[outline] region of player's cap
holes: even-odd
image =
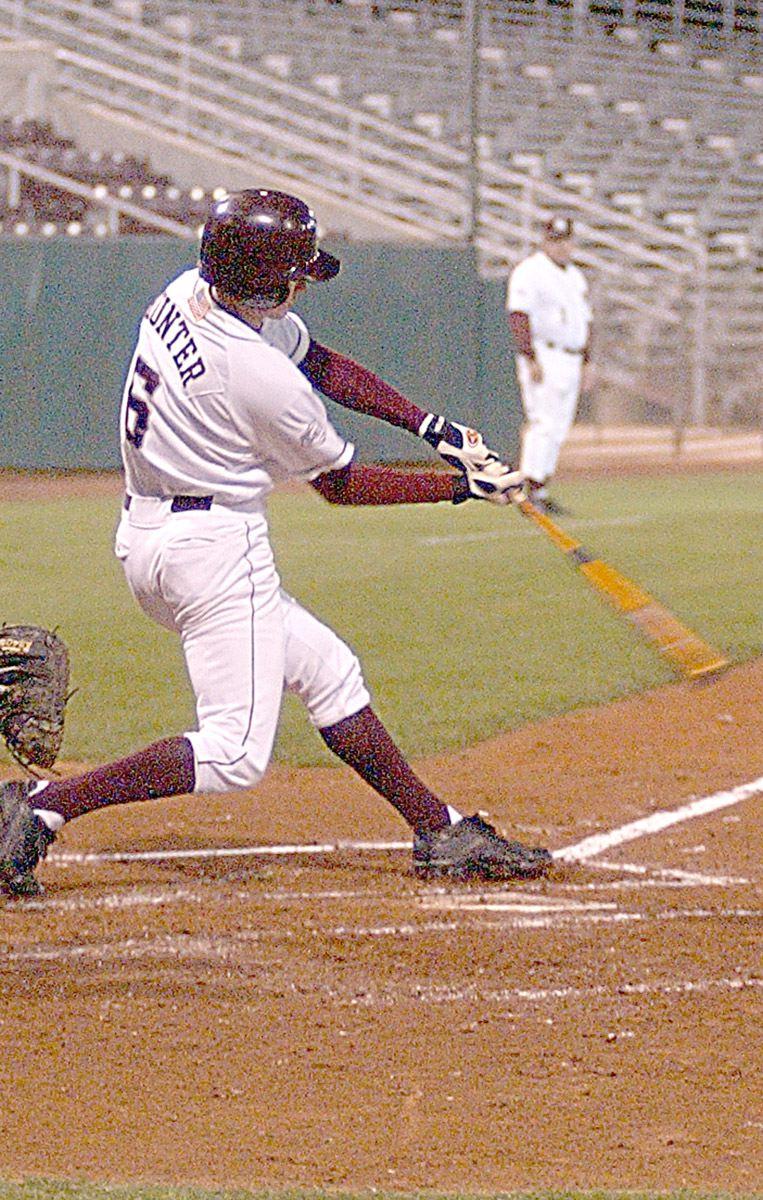
[[[543,232],[545,237],[552,240],[558,240],[573,237],[573,222],[570,217],[557,215],[546,221],[543,227]]]

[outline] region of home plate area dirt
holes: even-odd
[[[580,863],[557,860],[550,879],[527,885],[441,886],[414,879],[400,819],[344,769],[273,770],[256,792],[235,797],[185,798],[91,815],[67,827],[41,871],[47,896],[0,909],[1,1176],[37,1175],[250,1188],[287,1185],[487,1192],[529,1188],[708,1188],[752,1192],[763,1180],[761,791],[690,819],[677,819],[693,799],[731,791],[760,778],[762,659],[700,687],[675,683],[641,697],[530,726],[460,754],[417,763],[421,775],[467,811],[484,810],[500,827],[559,851],[664,809],[677,817],[666,829],[624,841]]]

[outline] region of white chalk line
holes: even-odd
[[[164,959],[227,960],[246,943],[293,939],[298,936],[345,938],[408,938],[478,931],[499,933],[504,929],[546,930],[565,925],[609,925],[681,920],[761,920],[763,911],[745,908],[723,909],[672,909],[654,914],[620,911],[615,903],[597,901],[584,903],[556,898],[539,898],[538,893],[490,893],[483,899],[469,892],[459,895],[443,890],[418,899],[426,907],[469,912],[468,920],[356,926],[311,927],[297,932],[288,928],[261,929],[227,938],[169,934],[153,940],[131,938],[116,942],[51,946],[33,946],[5,953],[1,966],[74,961],[104,964],[110,960]],[[557,858],[584,862],[603,850],[747,799],[763,790],[763,778],[630,824],[555,852]],[[63,866],[71,862],[160,861],[182,858],[217,858],[259,855],[323,854],[344,850],[411,850],[408,842],[378,842],[374,841],[252,847],[202,848],[189,851],[160,851],[106,854],[63,853],[51,857]],[[19,910],[40,906],[72,911],[195,902],[204,903],[214,898],[202,887],[197,889],[185,886],[122,896],[64,898],[20,903]],[[617,989],[617,994],[703,991],[715,987],[737,988],[762,985],[755,979],[692,982],[664,985],[633,985]],[[552,998],[605,994],[605,988],[485,993],[485,999]],[[363,893],[332,891],[313,893],[283,891],[266,894],[276,900],[356,899]],[[630,871],[639,883],[651,869],[639,865],[598,863],[596,867]],[[672,882],[706,884],[709,878],[692,872],[661,872],[673,876]],[[448,990],[446,999],[468,999],[468,992]],[[385,899],[373,893],[365,894],[376,902]],[[228,904],[230,892],[219,895]],[[250,898],[246,892],[240,892],[240,899]]]
[[[64,851],[51,853],[48,860],[52,865],[63,867],[72,864],[160,862],[212,859],[334,854],[344,852],[411,851],[411,841],[340,841],[336,842],[228,847],[204,847],[195,849],[122,852],[82,852]],[[755,780],[732,789],[694,800],[676,809],[661,810],[607,832],[590,836],[577,843],[553,851],[553,858],[563,862],[587,862],[607,850],[668,828],[699,816],[703,816],[739,803],[763,792],[763,776]],[[603,869],[617,871],[641,871],[647,869],[626,864],[595,864]],[[687,873],[701,884],[708,881],[700,873]],[[680,878],[681,874],[675,871],[667,871],[668,876]]]
[[[301,905],[311,901],[324,904],[330,901],[358,901],[384,902],[385,898],[377,891],[342,891],[262,892],[239,888],[233,890],[211,889],[208,885],[200,884],[195,887],[182,886],[161,889],[151,888],[143,890],[133,887],[122,893],[113,892],[96,896],[43,897],[14,902],[14,906],[19,912],[40,910],[64,913],[105,910],[118,911],[131,908],[168,906],[175,903],[201,904],[207,907],[219,903],[228,907],[232,901],[242,902],[249,901],[259,904],[278,904],[297,903]],[[396,896],[396,900],[406,900],[406,895]]]
[[[656,871],[653,874],[642,878],[600,879],[592,881],[573,883],[558,880],[557,887],[567,892],[592,892],[599,893],[611,891],[633,892],[651,890],[688,890],[699,888],[748,886],[752,883],[748,878],[724,876],[713,877],[687,873],[686,877],[677,879],[665,878],[666,872]],[[622,868],[624,874],[629,868],[630,864],[624,864]]]
[[[718,909],[698,908],[672,909],[654,913],[635,911],[625,911],[612,904],[584,906],[577,910],[561,908],[553,909],[518,907],[509,900],[482,900],[455,895],[442,899],[438,904],[426,904],[424,908],[434,908],[444,911],[461,911],[477,913],[535,913],[539,915],[520,916],[507,922],[483,922],[480,927],[484,930],[508,927],[513,929],[530,928],[552,928],[572,924],[588,924],[645,923],[680,920],[710,920],[714,919],[763,920],[763,910],[743,907]]]
[[[62,866],[73,864],[159,862],[178,860],[241,858],[256,856],[272,857],[306,855],[321,855],[345,852],[362,852],[411,850],[412,842],[339,840],[334,842],[298,844],[262,845],[235,847],[206,847],[193,849],[125,852],[83,852],[65,851],[49,854],[47,861]]]
[[[14,902],[13,907],[17,912],[36,911],[67,913],[128,910],[144,907],[168,907],[174,904],[228,905],[232,902],[248,902],[258,904],[296,904],[339,902],[372,903],[418,903],[422,908],[438,906],[438,897],[459,895],[449,888],[408,891],[397,890],[390,896],[376,890],[295,890],[262,891],[236,887],[232,892],[229,883],[223,890],[199,881],[195,886],[181,885],[175,887],[141,889],[132,884],[127,891],[88,896],[78,893],[72,896],[47,896]],[[566,892],[592,892],[621,891],[633,893],[640,890],[663,890],[750,885],[747,878],[725,876],[713,877],[681,872],[678,879],[663,878],[668,872],[657,871],[651,877],[649,868],[621,863],[620,870],[634,873],[635,878],[590,881],[579,883],[559,882],[557,886]],[[538,892],[525,894],[512,890],[511,900],[527,912],[531,903],[538,904]],[[498,904],[503,893],[490,891],[489,896]],[[474,900],[480,894],[470,889],[463,898]],[[558,911],[565,905],[560,897],[554,904]],[[567,905],[567,911],[574,911],[573,905]]]
[[[724,887],[750,885],[752,881],[748,877],[725,875],[713,875],[677,868],[663,868],[658,866],[605,860],[586,860],[586,868],[592,871],[622,875],[631,878],[610,880],[602,879],[586,883],[568,883],[560,880],[558,885],[573,890],[577,887],[584,887],[590,890],[603,890],[608,888],[671,887]]]
[[[418,993],[418,998],[433,1003],[443,1003],[463,1001],[476,1001],[506,1003],[518,1000],[537,1002],[612,996],[613,998],[625,996],[702,994],[714,990],[739,991],[749,989],[763,988],[763,978],[752,977],[748,978],[721,977],[717,979],[686,980],[663,984],[657,983],[637,983],[613,984],[609,989],[603,985],[592,985],[583,988],[574,986],[547,988],[537,988],[481,989],[477,987],[454,988],[448,985],[431,985]]]
[[[419,892],[396,892],[391,897],[374,890],[346,890],[300,891],[286,890],[264,891],[237,888],[233,891],[200,883],[195,886],[131,888],[125,891],[93,896],[76,894],[68,897],[46,897],[17,902],[14,906],[18,912],[40,910],[63,913],[94,911],[119,911],[142,907],[162,907],[174,904],[199,904],[209,907],[215,904],[229,906],[231,902],[250,902],[256,905],[298,904],[303,912],[308,903],[349,902],[382,905],[413,903],[424,909],[450,906],[468,908],[470,901],[476,910],[487,911],[491,903],[498,906],[497,910],[521,913],[576,913],[585,911],[616,910],[618,905],[610,901],[584,901],[559,897],[542,897],[537,893],[524,893],[520,891],[480,893],[472,891],[456,892],[451,889],[437,888],[423,895]]]
[[[426,536],[418,539],[418,544],[424,546],[432,546],[503,540],[508,537],[532,537],[537,532],[525,526],[508,526],[504,529]],[[601,528],[625,526],[639,526],[654,518],[635,514],[612,518],[568,518],[564,520],[565,529]]]
[[[763,792],[763,776],[755,780],[732,789],[694,800],[673,810],[660,810],[609,832],[590,836],[575,844],[552,852],[557,860],[572,862],[584,862],[607,850],[639,838],[662,831],[676,824],[732,806]]]
[[[686,909],[653,914],[614,912],[561,912],[545,916],[513,916],[510,920],[492,921],[432,921],[412,924],[309,926],[300,929],[299,933],[284,927],[262,928],[221,935],[167,934],[152,938],[131,937],[115,941],[61,945],[35,945],[20,949],[8,949],[0,960],[0,973],[14,966],[29,964],[75,962],[92,962],[101,967],[114,960],[121,965],[130,960],[229,961],[235,957],[247,964],[241,957],[246,948],[281,942],[295,943],[297,939],[325,939],[352,941],[392,939],[397,940],[446,935],[450,939],[456,934],[467,932],[502,934],[506,929],[554,929],[564,925],[641,923],[694,919],[763,919],[763,910],[737,909],[715,910],[696,910]],[[748,982],[756,986],[763,986],[763,978],[754,977]]]
[[[560,898],[539,900],[538,896],[495,893],[486,895],[451,892],[436,895],[396,896],[393,901],[398,904],[411,901],[422,910],[469,912],[479,914],[498,913],[511,916],[511,920],[501,924],[514,929],[549,929],[568,924],[602,924],[682,918],[711,919],[720,915],[737,919],[763,917],[763,911],[745,908],[727,909],[689,909],[671,910],[668,918],[664,913],[650,914],[623,911],[615,902],[596,901],[586,903]],[[103,911],[115,912],[146,908],[168,908],[175,904],[229,907],[232,902],[260,905],[293,902],[301,906],[304,920],[304,905],[314,902],[324,905],[329,901],[380,904],[388,903],[389,899],[378,893],[337,892],[329,893],[296,893],[289,895],[242,890],[233,892],[181,887],[176,889],[137,891],[93,897],[80,896],[23,900],[13,903],[17,913],[40,911],[68,914]],[[407,924],[357,928],[370,936],[411,934],[433,930],[424,924]],[[497,926],[491,921],[478,927],[492,930]],[[279,931],[274,929],[267,936],[277,936]],[[288,930],[283,936],[294,936]],[[467,931],[474,926],[461,926]]]
[[[229,905],[231,901],[252,903],[256,905],[277,904],[299,904],[304,913],[305,905],[314,902],[322,905],[334,901],[344,904],[349,901],[382,905],[414,903],[425,909],[444,907],[446,900],[462,895],[464,902],[473,901],[477,909],[486,910],[488,900],[502,905],[504,911],[527,913],[577,912],[604,909],[615,910],[615,902],[581,901],[559,897],[540,898],[536,893],[489,893],[481,903],[478,892],[455,893],[447,889],[441,889],[423,896],[418,892],[396,892],[392,897],[373,890],[289,891],[255,891],[239,887],[232,891],[200,884],[194,888],[184,885],[167,888],[131,888],[123,893],[113,892],[105,895],[38,898],[17,902],[15,906],[19,912],[41,910],[65,913],[106,910],[117,911],[141,907],[154,907],[193,903],[209,907],[215,904]]]
[[[604,872],[611,872],[634,876],[638,878],[615,881],[598,881],[590,886],[597,888],[632,886],[691,887],[724,887],[750,885],[751,880],[745,877],[724,875],[710,875],[678,868],[660,868],[641,864],[619,863],[603,860],[589,861],[585,864],[590,868]]]

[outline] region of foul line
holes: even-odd
[[[733,789],[695,800],[674,810],[658,811],[607,833],[591,836],[574,845],[554,851],[554,858],[564,861],[582,862],[612,848],[653,833],[659,832],[676,824],[734,805],[763,791],[763,776],[756,780]]]
[[[425,546],[434,546],[488,541],[510,537],[528,537],[535,536],[535,531],[524,526],[518,526],[501,529],[425,536],[418,539],[418,544]],[[595,528],[641,525],[650,518],[639,514],[613,518],[569,518],[565,525],[570,529]]]
[[[61,866],[73,864],[106,863],[165,862],[177,860],[237,858],[259,856],[323,855],[346,851],[358,852],[411,850],[411,841],[349,841],[321,843],[270,845],[173,850],[122,852],[62,852],[50,854],[50,864]],[[565,862],[584,862],[595,857],[604,851],[650,834],[654,834],[679,823],[732,806],[763,792],[763,776],[756,780],[729,790],[695,800],[674,810],[662,810],[608,832],[588,837],[577,843],[553,851],[554,859]],[[624,869],[621,864],[611,864],[613,869]]]

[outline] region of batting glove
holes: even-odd
[[[498,456],[486,446],[481,434],[477,431],[460,424],[448,421],[442,416],[428,413],[417,433],[433,447],[445,462],[461,471],[470,470],[479,470],[491,463],[499,462]]]
[[[465,469],[455,484],[454,489],[453,504],[459,504],[471,498],[485,500],[504,505],[510,502],[512,492],[523,489],[524,475],[496,459],[490,461],[481,470]]]

